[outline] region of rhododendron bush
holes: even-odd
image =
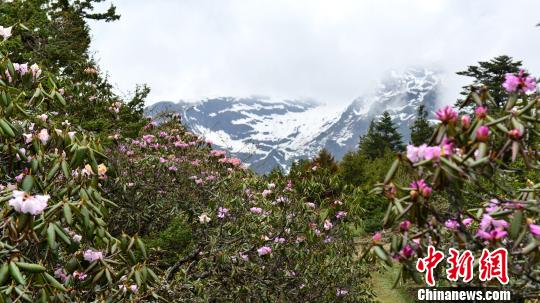
[[[157,280],[156,274],[145,265],[146,248],[139,238],[132,238],[125,235],[118,239],[109,234],[105,216],[115,204],[106,197],[100,185],[108,178],[106,159],[102,153],[102,147],[91,136],[70,123],[69,116],[65,116],[66,98],[70,93],[70,87],[58,87],[53,76],[34,63],[11,62],[4,42],[0,42],[0,148],[1,152],[0,207],[1,224],[0,243],[0,296],[2,302],[22,301],[59,302],[119,301],[135,297],[146,292],[147,285]],[[0,33],[7,39],[12,34],[3,27]]]
[[[151,122],[139,138],[118,142],[117,151],[110,154],[117,177],[109,180],[109,191],[116,196],[120,209],[114,214],[111,223],[120,232],[126,229],[146,235],[150,238],[162,237],[163,241],[151,246],[149,250],[150,258],[166,272],[159,294],[169,300],[184,300],[188,302],[229,301],[248,301],[254,298],[268,302],[301,301],[334,301],[367,302],[372,297],[367,269],[357,261],[351,226],[359,218],[360,210],[348,196],[344,196],[337,188],[337,177],[310,170],[303,175],[269,178],[257,176],[243,167],[239,160],[220,150],[211,150],[211,144],[186,131],[177,116],[159,123]],[[183,239],[176,239],[169,226],[170,221],[178,234],[186,235]]]
[[[383,182],[375,190],[390,199],[384,222],[388,229],[374,236],[370,249],[379,258],[389,263],[392,259],[402,264],[401,278],[411,277],[420,280],[415,268],[418,258],[426,256],[428,246],[432,245],[447,254],[449,249],[470,250],[478,261],[483,249],[493,250],[505,247],[509,253],[509,287],[527,296],[538,295],[540,275],[540,225],[538,194],[540,187],[538,144],[540,100],[535,92],[536,84],[534,78],[525,75],[523,71],[518,74],[507,74],[505,83],[501,83],[508,93],[508,100],[504,110],[489,112],[494,105],[490,97],[488,88],[484,87],[471,93],[464,105],[475,104],[474,113],[459,115],[456,109],[449,107],[442,108],[435,113],[440,122],[429,144],[418,146],[409,145],[405,154],[399,154]],[[401,184],[393,180],[397,170],[411,171],[410,183]],[[445,265],[437,267],[440,285],[448,284],[444,274]],[[478,281],[477,275],[471,284],[492,285],[496,284]],[[477,261],[474,266],[477,273],[478,265]]]

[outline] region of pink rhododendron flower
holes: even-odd
[[[454,150],[454,143],[451,141],[447,139],[444,139],[444,140],[439,150],[440,150],[440,155],[445,156],[450,156],[453,154]]]
[[[490,131],[488,126],[483,125],[479,127],[476,132],[476,139],[481,142],[484,142],[488,140],[489,139],[489,135]]]
[[[488,214],[498,211],[500,208],[499,206],[500,202],[496,199],[491,199],[488,205],[485,209]]]
[[[463,220],[462,219],[462,224],[466,226],[470,226],[472,224],[473,220],[472,218],[467,218]]]
[[[274,239],[275,244],[276,243],[281,243],[279,244],[285,243],[286,240],[284,239],[286,238],[278,237]]]
[[[343,218],[347,216],[347,212],[343,211],[338,211],[336,215],[336,218],[339,219]]]
[[[439,146],[429,146],[427,147],[426,147],[424,152],[425,154],[424,158],[426,159],[424,160],[434,160],[434,161],[439,159],[441,155],[441,150]]]
[[[485,231],[492,228],[507,228],[509,223],[504,220],[499,220],[495,219],[488,214],[484,214],[480,223],[479,228]]]
[[[22,173],[18,175],[15,177],[15,180],[19,183],[22,181],[25,175],[26,174]]]
[[[461,124],[464,129],[468,129],[469,128],[471,123],[471,119],[469,115],[463,115],[461,118]]]
[[[507,73],[505,76],[505,81],[502,85],[508,93],[512,93],[517,92],[522,93],[533,92],[536,88],[536,82],[533,76],[524,76],[524,70],[520,70],[517,76],[511,73]]]
[[[210,155],[217,157],[221,157],[225,155],[226,153],[226,151],[222,150],[211,150],[210,153]]]
[[[262,256],[272,253],[272,248],[271,248],[267,246],[263,246],[263,247],[257,249],[258,255],[261,256]]]
[[[261,214],[263,210],[261,209],[263,208],[256,207],[252,207],[251,209],[250,207],[250,212],[254,213],[255,214]]]
[[[412,190],[415,191],[421,194],[424,198],[428,198],[431,195],[432,191],[431,187],[429,187],[426,183],[424,179],[419,179],[421,180],[413,181],[410,185],[410,187],[414,189]],[[414,193],[411,194],[414,196]]]
[[[376,232],[372,237],[372,241],[377,242],[381,241],[382,237],[382,233],[380,232]]]
[[[513,129],[508,131],[508,135],[511,139],[516,140],[517,140],[521,139],[522,135],[519,129],[515,128]]]
[[[538,225],[533,224],[529,224],[529,228],[531,233],[532,234],[536,237],[540,237],[540,226]]]
[[[311,208],[315,208],[316,206],[314,203],[310,202],[306,202],[306,206],[310,207]]]
[[[401,222],[399,226],[400,228],[400,230],[404,231],[408,231],[411,225],[411,222],[408,220],[404,220],[406,221]]]
[[[228,163],[233,164],[231,165],[237,166],[241,164],[241,160],[235,157],[230,158],[228,159]]]
[[[459,225],[458,221],[451,219],[450,219],[445,222],[445,227],[451,230],[457,230],[459,226]]]
[[[264,191],[263,189],[262,196],[265,197],[266,197],[271,194],[272,191],[267,189],[265,189]]]
[[[413,145],[408,145],[407,148],[407,157],[411,162],[415,163],[420,161],[423,160],[424,156],[420,154],[420,148]],[[424,146],[423,144],[424,148],[423,150],[425,150],[425,144]]]
[[[323,225],[325,230],[330,230],[333,226],[333,225],[330,220],[326,219],[328,220],[325,220]]]
[[[83,254],[84,259],[89,262],[94,262],[94,261],[103,259],[103,253],[99,251],[95,251],[90,249],[87,249]]]
[[[218,210],[218,212],[217,217],[220,218],[226,218],[224,217],[228,216],[229,211],[228,209],[223,207],[219,207]]]
[[[477,119],[483,119],[487,117],[487,108],[483,106],[480,106],[475,109],[475,115]]]
[[[62,283],[65,283],[67,281],[68,277],[66,273],[63,268],[57,268],[54,272],[54,276],[62,281]]]
[[[35,215],[41,214],[47,206],[48,201],[51,197],[48,195],[36,195],[32,196],[27,194],[23,191],[13,190],[13,197],[9,200],[8,204],[16,210],[17,212],[30,214]]]
[[[458,114],[451,106],[447,106],[443,108],[438,110],[435,114],[438,119],[443,123],[445,124],[458,121],[457,120]]]
[[[83,272],[76,271],[74,272],[73,273],[73,277],[79,280],[81,280],[81,281],[86,279],[88,275]]]
[[[499,240],[506,237],[507,236],[507,232],[501,229],[496,229],[489,231],[485,231],[481,229],[479,229],[476,235],[480,238],[484,240]]]
[[[413,248],[409,245],[405,245],[400,252],[400,256],[401,256],[406,259],[410,258],[414,253],[414,252]]]

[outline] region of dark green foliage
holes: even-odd
[[[403,150],[404,147],[401,134],[398,132],[397,127],[392,121],[392,119],[388,112],[385,111],[377,122],[373,121],[371,123],[366,134],[361,136],[359,144],[359,151],[371,159],[381,157],[387,150],[395,152]]]
[[[104,13],[94,11],[94,4],[104,0],[30,0],[24,1],[17,0],[10,2],[3,2],[0,6],[0,23],[4,26],[13,26],[13,36],[6,43],[11,53],[12,61],[20,63],[33,62],[60,76],[59,86],[65,91],[66,100],[69,105],[66,109],[69,121],[88,131],[94,132],[102,141],[115,134],[131,137],[135,137],[145,123],[143,116],[144,101],[150,90],[145,86],[137,86],[130,99],[123,100],[113,92],[113,88],[106,76],[102,75],[89,53],[90,35],[86,19],[113,21],[119,18],[113,5]],[[122,107],[115,111],[114,106],[117,101]]]
[[[433,133],[433,129],[430,124],[427,118],[428,114],[423,104],[418,107],[417,115],[415,120],[413,124],[410,128],[411,132],[411,143],[416,146],[423,144],[427,144],[431,137]]]
[[[382,229],[382,224],[386,209],[388,205],[385,203],[387,200],[379,195],[374,194],[370,194],[368,190],[361,190],[361,196],[363,197],[361,206],[364,210],[366,214],[363,218],[362,222],[364,231],[370,233],[378,231]]]
[[[313,161],[317,166],[321,168],[326,169],[333,173],[337,172],[338,168],[337,163],[334,158],[331,154],[327,149],[323,148],[316,157]]]
[[[186,215],[179,214],[172,219],[164,230],[157,232],[151,234],[145,238],[148,247],[155,250],[161,260],[160,264],[165,265],[174,263],[176,259],[192,246],[192,231]]]
[[[104,0],[85,0],[81,1],[55,0],[30,0],[24,1],[16,0],[11,2],[3,2],[0,6],[0,24],[7,26],[20,24],[25,26],[15,28],[15,36],[8,42],[13,54],[11,59],[15,62],[21,62],[32,61],[47,67],[51,72],[60,72],[64,75],[71,75],[76,71],[86,66],[82,63],[89,61],[88,51],[90,43],[89,29],[86,22],[86,18],[109,21],[118,19],[113,5],[106,13],[94,13],[93,8],[93,2],[100,2]]]
[[[502,55],[487,61],[481,61],[476,65],[469,66],[465,71],[456,72],[459,75],[472,77],[473,81],[470,85],[463,87],[461,94],[465,97],[473,90],[478,90],[478,86],[485,85],[489,88],[489,93],[495,102],[495,106],[488,104],[491,109],[500,109],[504,107],[507,94],[502,85],[505,80],[505,73],[517,73],[522,65],[522,61],[514,61],[513,58],[506,55]],[[456,106],[461,106],[465,99],[461,99],[457,101]]]
[[[339,173],[344,183],[358,186],[366,182],[367,175],[368,173],[365,168],[367,163],[369,162],[368,158],[364,155],[361,154],[356,151],[350,151],[345,154],[340,163],[339,168]]]

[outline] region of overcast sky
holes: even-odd
[[[485,60],[501,54],[507,54],[523,61],[526,68],[533,74],[540,75],[540,27],[534,27],[540,20],[540,1],[534,0],[331,0],[326,1],[306,0],[214,0],[114,0],[122,19],[114,23],[92,22],[93,49],[102,69],[106,70],[121,93],[129,93],[137,83],[146,83],[152,88],[149,103],[165,100],[194,100],[206,97],[263,95],[275,98],[312,98],[328,104],[344,105],[371,89],[384,72],[409,66],[435,67],[444,71],[444,102],[452,103],[465,79],[453,73],[480,60]]]

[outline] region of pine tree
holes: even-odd
[[[411,132],[411,143],[417,146],[428,142],[433,134],[433,129],[430,124],[427,118],[428,114],[423,104],[418,107],[416,119],[410,128]]]
[[[402,140],[402,135],[397,131],[397,127],[393,122],[389,113],[385,111],[377,122],[372,120],[368,129],[368,132],[360,138],[359,147],[359,152],[372,159],[378,158],[383,156],[387,150],[394,152],[400,151],[404,149],[404,146]]]
[[[365,182],[367,173],[365,169],[367,157],[357,151],[348,151],[344,156],[340,162],[339,167],[339,171],[341,180],[346,184],[351,184],[355,186],[358,186]]]
[[[338,169],[337,163],[334,158],[329,151],[325,148],[323,148],[315,158],[313,161],[314,163],[315,164],[321,168],[327,169],[331,172],[336,172]]]
[[[522,65],[522,61],[515,61],[510,57],[506,55],[502,55],[487,61],[481,61],[476,65],[469,66],[465,71],[456,72],[458,73],[456,74],[473,78],[473,84],[463,87],[461,94],[465,97],[474,89],[480,85],[486,85],[489,89],[490,94],[496,104],[489,104],[487,105],[493,109],[499,109],[504,107],[507,94],[502,85],[505,80],[505,73],[517,73]],[[461,106],[466,98],[457,101],[456,105]]]

